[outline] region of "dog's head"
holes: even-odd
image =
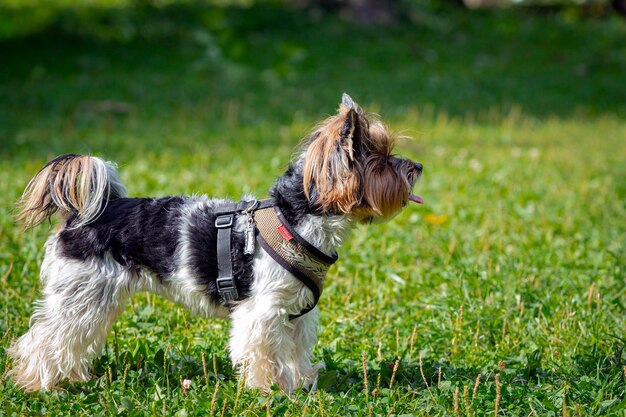
[[[344,94],[337,114],[327,119],[316,128],[306,141],[302,162],[304,189],[306,196],[312,204],[324,213],[333,214],[346,214],[358,221],[369,221],[375,219],[387,219],[399,212],[410,200],[422,204],[422,199],[410,192],[422,171],[422,164],[410,160],[397,157],[392,154],[394,138],[383,122],[371,116],[366,116],[361,108],[348,95]]]

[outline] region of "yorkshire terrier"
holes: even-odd
[[[422,172],[422,164],[392,155],[394,138],[382,121],[366,113],[345,93],[337,114],[320,123],[305,140],[299,152],[269,191],[270,199],[258,201],[251,197],[237,203],[205,196],[150,198],[129,198],[113,164],[92,156],[62,155],[47,163],[28,184],[20,201],[18,219],[25,228],[34,227],[59,212],[63,224],[48,237],[40,273],[44,296],[36,303],[29,330],[7,350],[15,363],[10,373],[17,385],[28,391],[53,389],[61,380],[88,381],[90,359],[99,354],[111,328],[134,292],[150,290],[201,315],[227,317],[232,321],[229,346],[232,363],[242,374],[247,386],[267,391],[275,384],[288,393],[301,386],[312,387],[323,364],[312,364],[312,349],[317,340],[318,302],[327,268],[337,259],[336,251],[356,224],[392,218],[410,201],[423,203],[411,190]]]

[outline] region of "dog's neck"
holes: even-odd
[[[311,205],[304,192],[302,171],[299,165],[290,165],[288,169],[283,175],[278,178],[276,182],[270,190],[269,194],[273,198],[287,220],[295,227],[299,226],[302,221],[309,215],[316,215],[316,209]]]
[[[319,213],[319,209],[312,205],[304,193],[302,171],[299,164],[291,165],[285,173],[279,178],[271,189],[269,194],[273,198],[287,220],[297,231],[300,235],[317,248],[328,254],[334,253],[343,243],[352,229],[354,222],[345,215],[329,215]]]
[[[343,244],[353,228],[353,222],[348,219],[345,215],[329,216],[324,216],[308,215],[296,228],[297,232],[310,243],[328,255],[335,253],[339,247]]]

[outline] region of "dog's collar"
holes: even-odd
[[[317,304],[322,293],[324,279],[329,268],[339,258],[335,252],[329,256],[303,238],[287,220],[273,199],[244,201],[223,206],[216,211],[217,216],[215,225],[218,230],[217,243],[218,277],[216,283],[219,294],[225,304],[239,299],[236,282],[232,269],[231,249],[231,231],[235,215],[246,215],[248,219],[248,225],[246,231],[246,247],[249,243],[248,239],[256,239],[263,249],[280,265],[298,279],[311,290],[314,296],[314,302],[297,314],[289,316],[290,320],[300,317],[313,309]],[[253,236],[248,236],[249,231]]]

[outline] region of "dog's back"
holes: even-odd
[[[158,275],[163,280],[175,270],[175,255],[180,239],[181,208],[185,203],[185,198],[180,196],[159,198],[117,198],[109,201],[106,207],[98,218],[87,224],[79,227],[73,227],[74,217],[69,217],[65,228],[59,234],[59,249],[62,255],[68,258],[83,261],[108,255],[112,256],[121,266],[137,269],[143,268]]]

